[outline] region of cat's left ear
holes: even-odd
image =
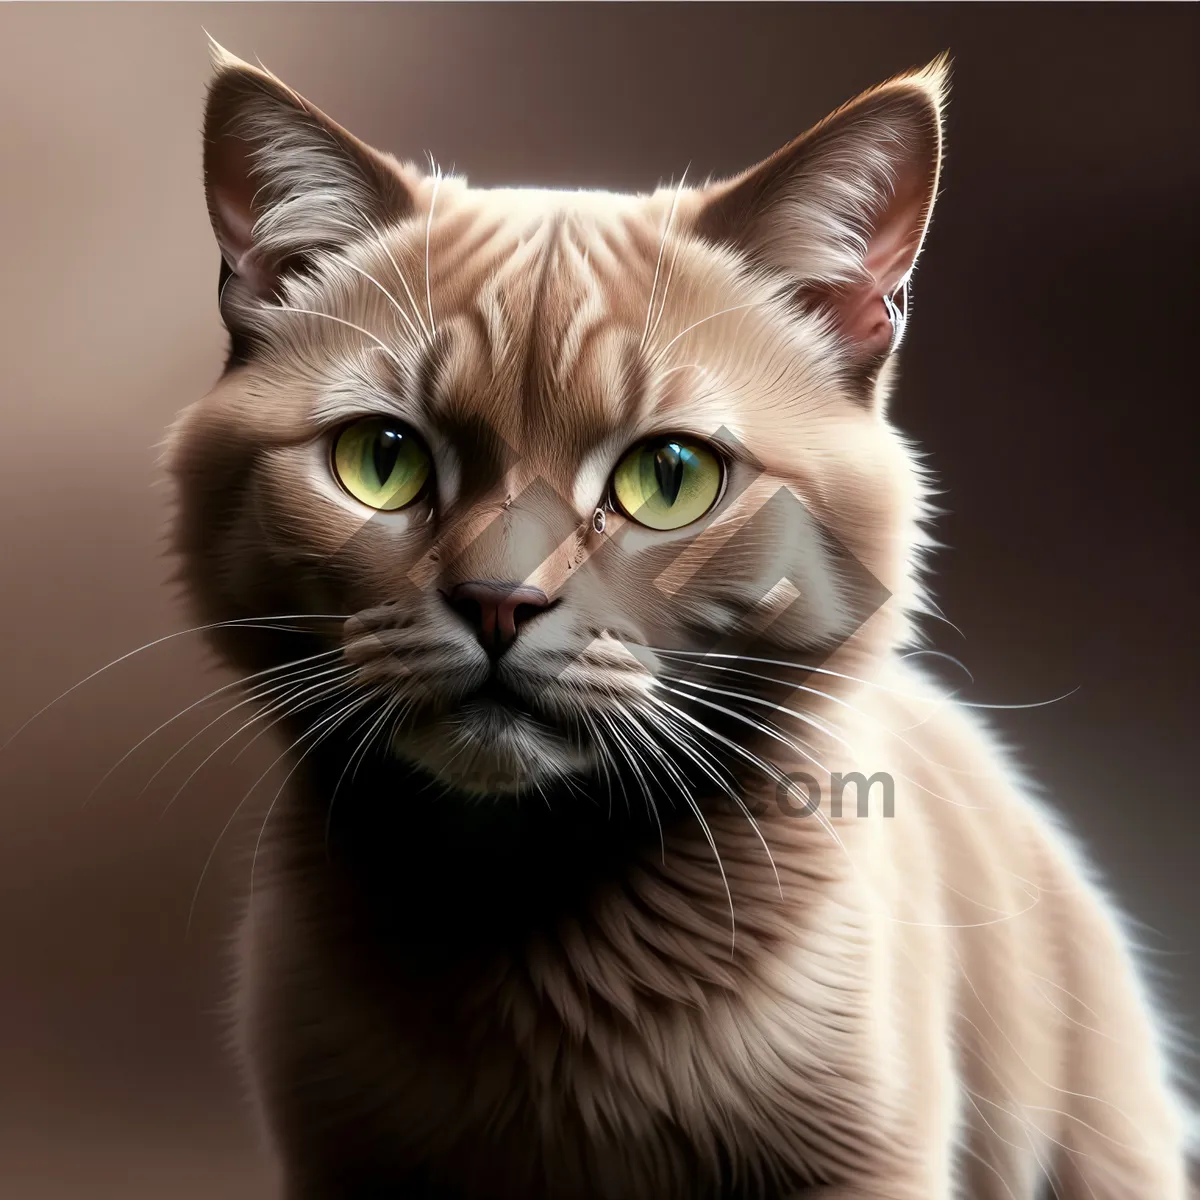
[[[346,245],[371,233],[367,220],[379,227],[408,215],[414,204],[399,163],[363,143],[268,72],[237,59],[209,38],[216,73],[209,88],[204,125],[204,174],[208,211],[226,268],[254,296],[264,300],[276,295],[281,277],[300,266],[314,251]]]
[[[923,69],[902,75],[864,93],[764,161],[735,178],[713,185],[701,196],[695,231],[708,239],[740,249],[754,261],[788,276],[797,303],[830,313],[854,363],[867,368],[880,364],[896,347],[903,326],[902,297],[928,228],[937,189],[942,156],[942,115],[949,63],[944,55]]]

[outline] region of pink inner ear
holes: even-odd
[[[278,273],[272,269],[254,245],[252,238],[253,219],[249,206],[230,201],[221,188],[216,187],[213,196],[221,231],[219,242],[222,253],[234,274],[258,297],[266,299],[273,295],[278,279]]]
[[[265,299],[273,296],[279,275],[255,248],[252,235],[254,222],[253,203],[256,185],[250,173],[250,158],[234,140],[227,138],[216,144],[210,164],[210,196],[218,242],[223,256],[233,272],[255,295]]]
[[[863,265],[871,280],[831,290],[824,298],[844,335],[856,344],[865,356],[884,355],[892,344],[894,330],[884,298],[895,294],[911,272],[921,243],[926,214],[924,210],[927,189],[914,171],[909,171],[897,179],[894,193],[869,232],[867,251]]]
[[[253,218],[249,206],[240,194],[243,189],[215,183],[212,190],[215,213],[218,222],[220,247],[232,269],[238,271],[238,263],[252,245]]]
[[[886,354],[892,343],[895,332],[883,299],[885,293],[878,286],[864,285],[858,288],[838,290],[829,294],[826,305],[834,314],[839,330],[860,349],[865,358]]]

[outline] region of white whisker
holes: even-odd
[[[285,697],[280,701],[247,721],[215,747],[189,774],[167,803],[158,818],[162,820],[191,782],[199,773],[222,749],[253,724],[277,713],[281,714],[267,728],[273,728],[297,710],[293,708],[293,703],[302,696],[315,691],[321,693],[301,707],[307,707],[314,703],[318,703],[328,695],[336,694],[337,690],[346,686],[346,682],[336,679],[310,685]],[[345,671],[347,680],[357,672],[354,667],[346,667]]]
[[[280,679],[300,670],[304,664],[338,655],[341,651],[340,647],[265,669],[245,678],[238,678],[211,691],[203,697],[176,713],[143,737],[121,756],[105,773],[84,799],[80,807],[85,808],[90,801],[101,789],[106,781],[139,749],[159,733],[184,716],[223,693],[232,689],[242,687],[256,679],[263,681],[265,676],[278,675]],[[205,726],[203,732],[235,710],[240,704],[222,712],[214,721]]]
[[[412,310],[412,314],[421,328],[424,339],[428,345],[432,343],[432,333],[425,325],[418,303],[404,273],[399,266],[386,240],[367,215],[363,213],[363,218],[387,256],[404,290]]]
[[[319,736],[298,756],[274,795],[261,824],[252,855],[248,895],[249,900],[253,900],[256,863],[264,834],[273,811],[288,783],[308,755],[328,737],[332,735],[346,719],[360,708],[372,697],[368,695],[356,697],[334,713],[324,717],[308,730],[304,737],[310,737],[313,732],[320,731]],[[298,739],[284,753],[294,752],[302,739]]]
[[[326,814],[324,840],[327,858],[329,854],[334,809],[338,795],[355,756],[353,752],[348,755],[332,792]],[[354,737],[372,722],[374,714],[369,711],[364,718],[349,736]]]
[[[690,324],[680,331],[655,354],[653,360],[654,365],[660,363],[671,348],[688,333],[703,324],[718,318],[729,313],[748,309],[758,306],[757,302],[751,302],[728,307],[710,314]]]
[[[431,194],[429,210],[426,226],[425,251],[425,266],[426,298],[427,302],[430,334],[431,338],[436,337],[436,325],[433,312],[430,269],[430,241],[437,197],[442,179],[440,168],[435,168],[436,174]]]
[[[795,718],[816,728],[847,749],[853,755],[857,753],[852,744],[808,715],[747,692],[718,688],[679,677],[669,672],[663,672],[664,679],[761,706]],[[746,672],[737,672],[770,682],[777,682],[851,708],[889,735],[895,738],[929,764],[953,774],[978,777],[978,771],[956,768],[934,761],[881,721],[840,699],[819,690],[791,684],[791,681],[769,679]],[[892,774],[931,796],[953,806],[976,811],[986,810],[987,805],[976,805],[950,798],[932,790],[917,780],[893,770]]]
[[[658,700],[678,716],[716,740],[766,773],[794,794],[796,790],[794,782],[776,767],[678,708]],[[823,770],[822,765],[786,738],[761,726],[743,715],[670,688],[664,689],[682,697],[723,711],[746,724],[768,734],[799,753]],[[851,860],[845,846],[829,818],[817,808],[814,813],[818,821],[850,862]]]
[[[679,198],[683,188],[687,173],[686,168],[675,193],[664,226],[657,254],[651,290],[648,302],[643,334],[639,346],[639,351],[644,351],[651,332],[652,317],[654,313],[655,301],[665,247],[672,228]],[[665,305],[665,289],[664,291],[664,307]]]
[[[380,291],[393,307],[404,322],[410,334],[421,341],[425,341],[426,337],[423,330],[419,334],[416,326],[409,315],[390,292],[372,275],[347,258],[333,253],[332,257],[346,267],[363,277]]]
[[[275,304],[264,306],[275,310],[325,319],[356,331],[371,341],[399,367],[403,368],[404,364],[395,351],[374,334],[353,322],[321,311],[301,308],[283,304]]]
[[[654,653],[689,658],[717,658],[760,663],[824,675],[852,682],[884,692],[931,704],[939,703],[941,698],[918,694],[895,688],[870,680],[807,664],[743,655],[701,651],[694,652],[645,647]],[[993,710],[1018,710],[1033,709],[1057,703],[1081,690],[1077,687],[1050,700],[1021,704],[996,704],[974,703],[959,699],[955,702],[963,707]]]
[[[649,340],[653,340],[657,334],[665,311],[671,283],[683,240],[679,239],[676,243],[663,287],[663,292],[657,315],[649,332]],[[679,199],[684,188],[690,164],[684,170],[673,199],[663,240],[664,245],[672,230]],[[642,348],[644,349],[647,339],[644,334]],[[661,263],[662,248],[660,247],[659,258]]]
[[[310,728],[276,757],[245,793],[224,824],[205,861],[191,901],[187,923],[186,932],[190,932],[196,905],[204,879],[222,840],[249,798],[268,774],[312,732]],[[371,698],[371,692],[359,698],[363,704]]]
[[[213,622],[164,635],[122,655],[94,671],[68,688],[33,714],[4,742],[0,744],[0,752],[4,751],[26,728],[46,712],[77,690],[103,673],[141,653],[175,639],[192,634],[222,628],[260,629],[281,632],[309,632],[289,627],[277,625],[270,622],[310,619],[317,620],[347,620],[347,614],[301,614],[282,615]]]
[[[735,790],[727,786],[718,778],[704,761],[693,753],[689,745],[689,739],[680,738],[680,746],[705,773],[716,782],[732,800],[750,824],[764,850],[775,877],[776,883],[781,899],[783,895],[779,873],[768,843],[753,815]],[[720,736],[703,724],[695,721],[679,709],[657,698],[651,697],[674,716],[685,720],[701,729],[706,735],[720,738]]]

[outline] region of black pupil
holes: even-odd
[[[665,497],[669,505],[674,505],[682,485],[684,472],[684,463],[681,449],[677,444],[668,443],[659,448],[655,453],[654,463],[656,480],[661,494]]]
[[[387,483],[395,467],[402,445],[402,435],[395,430],[380,430],[371,452],[378,482],[382,485]]]

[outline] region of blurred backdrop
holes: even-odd
[[[203,207],[199,131],[208,66],[202,26],[239,56],[262,62],[360,136],[403,157],[426,153],[478,182],[648,189],[691,164],[692,176],[733,171],[765,155],[857,91],[948,47],[955,57],[944,190],[918,278],[895,415],[924,445],[945,489],[936,595],[958,629],[936,628],[936,644],[970,667],[974,700],[1023,704],[1077,691],[1052,706],[994,714],[1031,774],[1082,833],[1129,912],[1186,1032],[1196,1033],[1200,994],[1197,929],[1195,352],[1200,128],[1197,6],[750,5],[61,5],[0,7],[0,742],[60,692],[138,647],[167,638],[80,685],[0,752],[0,1193],[15,1200],[248,1200],[268,1195],[270,1167],[257,1145],[220,1037],[228,938],[255,833],[278,782],[267,774],[204,867],[231,812],[279,751],[264,737],[234,760],[250,733],[204,760],[237,725],[204,726],[221,708],[197,709],[146,741],[105,779],[105,772],[165,720],[227,679],[205,662],[168,582],[158,444],[170,417],[214,382],[225,346],[215,307],[218,259]]]

